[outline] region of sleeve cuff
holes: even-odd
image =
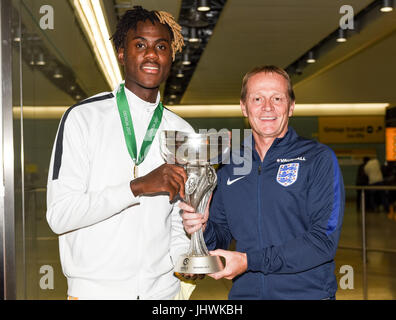
[[[118,193],[121,200],[122,198],[122,202],[126,208],[132,205],[139,204],[140,202],[140,196],[135,196],[132,191],[130,187],[130,182],[126,183],[124,183],[119,186],[118,189]]]
[[[209,219],[207,222],[207,225],[203,234],[206,246],[207,246],[208,250],[215,250],[216,248],[215,242],[216,244],[214,230],[213,225],[210,221]]]
[[[248,263],[247,267],[247,271],[260,271],[265,273],[265,269],[264,271],[262,266],[265,265],[262,263],[264,259],[263,255],[263,251],[259,250],[251,250],[246,252],[247,256],[247,261]]]

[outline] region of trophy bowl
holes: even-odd
[[[228,131],[213,132],[205,133],[190,133],[178,131],[162,131],[160,137],[161,155],[167,163],[183,166],[186,171],[188,178],[185,185],[185,202],[193,207],[198,214],[203,214],[212,192],[216,186],[217,180],[216,172],[212,165],[220,163],[222,159],[229,154],[230,148],[230,135]],[[222,270],[224,267],[219,256],[210,256],[204,241],[202,229],[200,229],[191,235],[190,247],[187,253],[180,256],[175,266],[175,271],[180,273],[203,274],[214,273]]]

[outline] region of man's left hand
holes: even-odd
[[[226,264],[225,268],[221,271],[211,274],[207,275],[217,280],[223,278],[230,280],[247,270],[247,257],[246,253],[242,253],[240,252],[218,249],[210,252],[210,254],[214,256],[221,256],[225,258]]]

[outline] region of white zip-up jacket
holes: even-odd
[[[171,299],[179,292],[180,282],[174,275],[173,268],[179,255],[188,251],[189,240],[183,228],[178,206],[169,204],[169,195],[145,196],[135,197],[130,189],[130,182],[133,178],[133,163],[127,149],[114,91],[110,93],[102,93],[83,101],[67,110],[61,120],[52,154],[49,172],[47,196],[47,220],[52,230],[59,235],[60,256],[63,272],[68,282],[68,295],[81,299]],[[143,176],[164,163],[160,153],[159,135],[162,130],[175,130],[193,132],[192,127],[184,120],[164,107],[162,122],[144,162],[139,167],[139,176]],[[147,103],[125,89],[131,112],[139,151],[149,123],[160,98],[158,93],[157,103]]]

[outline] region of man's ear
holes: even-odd
[[[121,65],[124,65],[124,48],[123,47],[119,48],[119,49],[117,53],[117,57],[118,61]]]
[[[288,116],[291,117],[292,117],[294,110],[295,106],[295,102],[293,101],[289,107],[289,111]]]
[[[246,117],[248,117],[247,113],[247,109],[246,106],[242,100],[240,100],[240,105],[242,112],[242,114]]]

